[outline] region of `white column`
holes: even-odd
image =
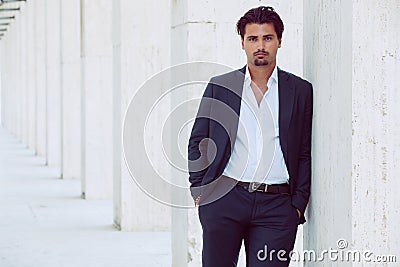
[[[304,248],[319,251],[331,247],[336,248],[336,241],[341,237],[351,242],[352,191],[351,140],[352,130],[351,101],[352,97],[351,66],[352,48],[351,15],[352,3],[348,1],[325,3],[321,9],[322,1],[308,1],[304,2],[304,69],[305,75],[314,86],[313,154],[313,171],[311,196],[305,228],[305,241]],[[328,262],[337,266],[346,266],[345,262],[335,263]]]
[[[399,107],[400,97],[399,89],[400,85],[400,40],[399,36],[400,24],[400,2],[395,0],[380,1],[353,1],[352,30],[353,35],[352,42],[353,54],[351,71],[353,75],[352,80],[352,170],[353,174],[352,185],[352,228],[353,244],[355,248],[372,250],[375,255],[382,254],[388,254],[397,255],[397,263],[400,256],[400,232],[398,228],[400,204],[400,195],[398,190],[400,186],[399,173],[400,159],[399,155],[400,147],[400,111]],[[370,32],[375,32],[380,36],[377,42]]]
[[[13,71],[12,76],[14,80],[14,88],[15,92],[13,102],[15,106],[14,115],[15,120],[14,125],[14,133],[19,142],[21,142],[22,136],[22,113],[21,92],[22,94],[20,77],[21,73],[21,62],[20,64],[21,57],[20,53],[21,41],[20,43],[21,37],[19,32],[20,26],[19,13],[10,28],[10,32],[12,32],[13,40],[12,45],[14,45],[13,54],[14,55],[13,60]]]
[[[9,30],[7,30],[7,33],[2,36],[0,44],[1,48],[1,90],[2,112],[2,116],[1,120],[2,126],[9,130],[11,132],[10,114],[11,110],[11,99],[12,101],[11,95],[12,91],[10,90],[11,76],[11,65],[10,58],[12,58],[10,47],[9,45],[11,36],[10,35]]]
[[[7,103],[8,97],[7,82],[6,76],[7,78],[7,71],[5,67],[4,67],[7,63],[7,56],[5,50],[6,52],[7,42],[3,40],[5,39],[3,35],[2,40],[0,43],[0,78],[1,86],[0,90],[1,96],[1,126],[5,128],[7,128],[8,124],[7,115]]]
[[[27,48],[27,69],[26,67],[27,73],[27,96],[28,100],[27,104],[28,120],[28,129],[29,137],[28,144],[30,148],[35,149],[37,148],[36,144],[37,140],[36,135],[37,131],[36,130],[37,123],[36,114],[36,86],[35,67],[35,63],[36,53],[34,39],[35,41],[35,7],[33,1],[26,1],[26,17],[25,24],[26,22]]]
[[[15,87],[15,81],[13,79],[13,74],[12,74],[15,69],[15,63],[11,62],[14,55],[14,51],[15,47],[13,47],[9,44],[15,39],[15,37],[10,30],[11,29],[8,29],[8,33],[6,37],[6,43],[5,54],[7,58],[8,67],[6,72],[7,74],[8,75],[4,78],[7,82],[8,100],[7,105],[7,109],[8,111],[6,116],[7,116],[8,125],[7,129],[11,132],[9,133],[15,134],[15,122],[16,120],[15,115],[16,107],[14,103],[13,102],[14,100],[15,90],[10,90],[14,85]]]
[[[26,4],[22,1],[20,8],[18,19],[18,32],[20,44],[19,56],[20,72],[19,83],[20,81],[20,96],[19,101],[21,105],[21,142],[28,146],[29,137],[28,118],[28,101],[27,78],[27,28],[26,26],[27,14]]]
[[[1,37],[0,46],[0,80],[1,86],[0,84],[1,102],[1,126],[6,128],[9,129],[8,122],[8,116],[7,118],[8,110],[9,95],[8,90],[8,78],[7,80],[8,75],[7,68],[4,67],[7,66],[8,58],[6,50],[7,51],[8,44],[7,40],[8,38],[4,36]]]
[[[114,159],[115,164],[114,175],[114,221],[119,228],[126,231],[139,230],[168,230],[170,226],[170,207],[158,202],[141,191],[129,174],[122,156],[121,147],[121,132],[122,124],[126,110],[131,99],[142,83],[161,70],[170,66],[170,15],[168,11],[170,7],[169,1],[161,1],[151,0],[141,4],[127,0],[113,1],[114,65]],[[159,132],[149,131],[145,137],[150,139],[159,137]],[[133,160],[137,162],[145,161],[147,156],[138,153]],[[143,176],[153,180],[152,173],[142,169]],[[162,155],[153,155],[157,164],[163,159]],[[143,137],[139,136],[134,142],[142,142]],[[135,127],[135,122],[127,121],[130,126]],[[163,169],[164,174],[168,172],[167,168]],[[154,94],[148,92],[149,97]]]
[[[112,196],[113,155],[112,136],[113,129],[112,112],[113,91],[112,76],[112,35],[111,31],[112,25],[112,1],[104,0],[81,0],[82,18],[82,47],[81,51],[82,61],[82,103],[82,113],[84,117],[82,123],[81,133],[83,137],[82,149],[82,186],[84,197],[88,199],[99,198],[108,198]]]
[[[2,37],[0,37],[0,126],[3,126],[3,103],[4,95],[3,84],[2,77],[3,73],[2,71],[3,59],[3,55],[2,57],[3,51],[3,46],[1,41]]]
[[[400,101],[398,74],[400,70],[399,52],[400,42],[397,37],[400,26],[398,1],[352,1],[330,2],[305,0],[304,14],[305,34],[304,52],[306,76],[314,83],[314,100],[313,181],[311,202],[305,234],[305,248],[319,251],[331,247],[336,248],[336,243],[339,238],[345,238],[349,245],[348,249],[361,251],[370,250],[376,255],[381,254],[400,255],[400,234],[398,230],[400,196],[397,191],[400,186],[398,175],[400,141],[397,134],[400,130],[398,102]],[[339,261],[327,263],[332,266],[357,266],[359,264]],[[377,33],[377,39],[370,33]]]
[[[1,48],[1,90],[2,112],[2,116],[1,120],[2,126],[9,130],[10,130],[10,123],[9,119],[10,107],[10,102],[11,102],[9,86],[10,82],[10,68],[5,66],[10,66],[9,61],[10,56],[9,49],[9,40],[10,38],[8,33],[7,36],[3,36],[0,44]]]
[[[37,147],[36,151],[39,156],[43,156],[47,158],[47,90],[46,58],[46,30],[45,32],[46,25],[45,21],[46,17],[46,0],[33,0],[35,27],[34,31],[35,55],[35,71],[36,83],[35,81],[37,95],[36,100],[36,116],[37,120],[36,129],[36,143]]]
[[[80,64],[80,0],[72,0],[68,1],[61,1],[61,77],[62,99],[62,134],[63,138],[62,151],[63,178],[80,178],[81,166],[81,155],[80,151],[81,141],[81,113]]]
[[[236,32],[236,23],[245,12],[251,8],[266,4],[255,1],[181,1],[172,1],[172,64],[195,61],[209,61],[226,65],[234,70],[243,67],[246,63],[245,53],[241,48],[240,38]],[[202,245],[201,228],[198,218],[197,209],[182,210],[174,208],[172,216],[172,244],[173,266],[201,266],[201,249]],[[285,25],[282,47],[278,53],[278,65],[284,69],[299,75],[302,73],[302,1],[295,1],[290,3],[278,1],[271,1],[267,4],[273,6],[280,15]],[[302,249],[302,227],[299,227],[296,249]],[[245,266],[244,246],[239,261],[239,266]],[[188,98],[197,97],[200,93],[194,90],[191,96],[189,92]],[[232,5],[236,8],[225,8]],[[194,115],[193,110],[187,110]],[[299,266],[297,263],[290,266]]]
[[[62,113],[61,79],[60,72],[61,61],[60,26],[60,0],[52,0],[46,2],[46,53],[47,86],[47,142],[48,140],[47,151],[48,165],[57,168],[57,172],[60,177],[62,174],[62,149],[61,145],[62,141],[61,123]]]

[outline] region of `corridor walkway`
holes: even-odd
[[[7,267],[123,267],[127,266],[132,267],[171,266],[170,237],[170,232],[119,232],[113,226],[113,210],[112,201],[84,200],[80,197],[80,180],[64,180],[56,178],[55,170],[46,166],[43,158],[34,156],[34,152],[19,142],[3,128],[0,128],[0,267]]]

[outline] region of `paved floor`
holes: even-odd
[[[113,214],[111,201],[84,200],[80,198],[80,180],[64,180],[56,178],[56,171],[44,165],[44,159],[34,156],[34,152],[27,149],[25,145],[21,144],[4,129],[0,127],[0,267],[62,267],[123,267],[127,266],[132,267],[171,266],[170,232],[120,232],[113,228]]]

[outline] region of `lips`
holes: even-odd
[[[254,56],[266,56],[267,54],[266,53],[259,52],[254,54],[256,55]]]

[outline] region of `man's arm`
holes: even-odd
[[[313,105],[313,90],[311,84],[307,83],[307,92],[304,119],[304,124],[302,130],[302,142],[299,156],[298,175],[296,182],[296,186],[293,193],[292,198],[292,205],[297,208],[303,215],[309,199],[310,194],[311,178],[311,145],[312,127]]]
[[[194,187],[200,186],[203,178],[208,168],[207,154],[207,150],[209,134],[209,128],[211,105],[213,93],[213,85],[211,80],[208,84],[203,95],[196,117],[191,133],[188,146],[188,158],[189,180],[191,184],[191,192],[193,199],[198,199],[201,193],[197,190],[193,190]]]

